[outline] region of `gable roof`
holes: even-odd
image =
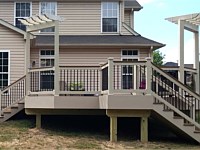
[[[143,7],[135,0],[125,0],[124,4],[125,6],[124,5],[125,9],[133,9],[137,11],[141,10]]]
[[[152,40],[146,38],[141,36],[125,35],[60,35],[60,46],[134,46],[143,47],[152,47],[155,49],[161,48],[161,47],[165,46],[165,45]],[[35,46],[53,46],[54,42],[54,36],[52,35],[38,35],[35,40]]]
[[[18,33],[23,35],[25,40],[26,38],[26,32],[18,28],[4,20],[0,19],[0,24],[6,27],[7,28],[8,28],[16,32],[18,32]],[[35,36],[31,34],[31,39],[35,38],[33,37]]]

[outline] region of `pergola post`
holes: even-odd
[[[30,76],[29,72],[30,64],[30,34],[31,33],[27,32],[26,37],[25,52],[25,59],[26,57],[25,62],[25,67],[26,81],[26,94],[27,96],[30,90]]]
[[[178,20],[179,32],[179,56],[180,54],[179,61],[179,81],[183,83],[184,85],[184,21],[182,20]]]
[[[199,77],[200,79],[199,72],[199,32],[194,32],[194,43],[195,47],[194,45],[195,53],[193,54],[195,54],[194,58],[195,58],[194,68],[196,69],[195,81],[196,85],[195,83],[195,89],[197,93],[200,93],[199,84]]]
[[[60,73],[59,68],[59,22],[57,21],[55,21],[55,26],[54,41],[54,50],[55,58],[55,62],[54,67],[55,65],[54,79],[54,83],[55,95],[58,96],[59,94],[59,71]]]

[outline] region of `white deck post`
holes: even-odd
[[[152,78],[151,80],[152,75],[151,62],[151,58],[148,58],[146,59],[147,61],[146,65],[147,64],[146,66],[147,68],[146,75],[146,85],[147,93],[150,94],[151,92],[151,85],[152,81],[151,83]]]
[[[114,71],[113,67],[114,67],[113,63],[113,59],[114,58],[110,57],[108,59],[108,94],[112,94],[114,88],[113,85],[114,87],[113,80],[114,76],[113,75],[113,69]]]
[[[26,80],[26,95],[28,95],[30,91],[30,76],[29,72],[30,64],[30,34],[31,33],[27,32],[26,37],[26,44],[25,53],[26,59],[25,66]]]
[[[59,89],[60,91],[59,86],[59,73],[60,75],[59,71],[60,73],[59,66],[59,22],[57,21],[55,21],[55,28],[54,43],[55,59],[55,63],[54,67],[55,65],[54,79],[54,83],[55,95],[58,96],[59,94]]]
[[[179,81],[183,83],[184,85],[184,22],[183,20],[179,20],[178,22],[179,28],[179,52],[180,56],[179,61]]]
[[[199,32],[194,32],[194,40],[195,48],[194,46],[195,50],[195,54],[194,52],[195,56],[194,55],[195,60],[194,67],[196,69],[195,82],[195,89],[197,93],[200,93],[199,84],[199,76],[200,78],[199,73]]]

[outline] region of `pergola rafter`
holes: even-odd
[[[21,23],[25,25],[27,34],[26,39],[26,78],[27,82],[26,87],[26,92],[29,93],[30,89],[30,77],[29,73],[30,65],[30,33],[36,31],[52,27],[54,27],[54,48],[55,62],[54,66],[55,70],[54,75],[54,83],[55,95],[59,95],[58,90],[59,92],[59,22],[64,20],[64,19],[58,16],[48,15],[43,15],[34,16],[24,19],[20,19]]]

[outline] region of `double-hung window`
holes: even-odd
[[[26,30],[26,26],[22,24],[19,20],[20,19],[27,18],[31,16],[31,6],[32,8],[31,2],[16,2],[15,5],[15,26],[23,30]]]
[[[40,2],[40,14],[42,15],[46,14],[47,15],[57,15],[57,2]],[[54,27],[50,27],[52,28],[49,28],[41,30],[41,32],[54,32]]]
[[[102,2],[101,10],[102,12],[101,16],[102,28],[102,32],[118,32],[119,12],[119,2]]]
[[[0,51],[0,88],[1,90],[7,86],[8,86],[9,82],[9,51]]]

